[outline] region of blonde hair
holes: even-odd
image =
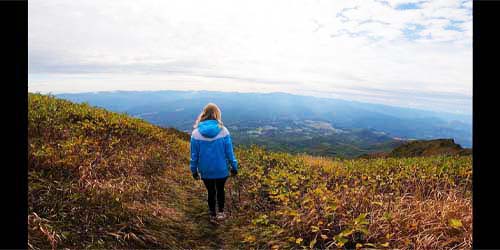
[[[199,115],[197,118],[193,127],[197,128],[200,122],[202,122],[206,120],[216,120],[218,123],[219,127],[223,127],[223,123],[221,117],[221,112],[219,108],[216,104],[212,103],[208,103],[203,109],[203,110]]]

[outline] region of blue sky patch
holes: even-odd
[[[402,30],[405,37],[409,40],[415,40],[421,38],[421,36],[419,33],[426,28],[422,25],[418,24],[413,24],[407,24],[405,28]]]
[[[418,3],[403,3],[405,4],[400,4],[395,7],[395,9],[400,10],[417,9],[421,8],[420,7]]]
[[[463,21],[460,21],[450,20],[449,24],[443,28],[446,30],[453,30],[462,32],[464,30],[457,25],[459,25],[463,23]]]

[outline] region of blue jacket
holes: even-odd
[[[202,179],[213,179],[224,178],[229,175],[228,166],[228,161],[234,170],[238,170],[237,160],[235,158],[233,150],[232,141],[228,130],[223,126],[219,127],[217,120],[205,120],[207,121],[200,122],[197,128],[192,132],[191,139],[191,152],[190,169],[192,173],[199,172]]]

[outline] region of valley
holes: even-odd
[[[467,115],[443,113],[342,100],[293,95],[282,93],[247,93],[200,91],[116,91],[112,92],[101,92],[66,94],[58,94],[57,97],[80,103],[86,102],[92,105],[133,116],[163,127],[172,127],[190,134],[195,119],[203,107],[209,102],[215,102],[222,110],[224,123],[230,131],[236,144],[247,147],[253,144],[275,151],[350,158],[365,154],[387,152],[408,140],[451,138],[464,147],[472,147],[472,117]]]

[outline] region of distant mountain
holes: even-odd
[[[423,157],[439,155],[471,155],[473,151],[469,148],[463,148],[459,145],[455,143],[453,139],[438,139],[434,140],[419,140],[406,142],[399,146],[395,148],[390,152],[381,152],[361,155],[360,158],[377,158],[382,157],[386,158],[393,157]]]
[[[464,147],[472,147],[472,116],[436,112],[327,98],[320,98],[279,93],[247,93],[200,91],[114,91],[70,94],[59,94],[58,97],[77,102],[85,102],[117,112],[122,112],[164,127],[173,127],[186,132],[190,132],[195,119],[203,107],[209,102],[217,103],[222,110],[224,123],[235,137],[235,142],[247,145],[255,143],[269,148],[293,152],[305,152],[313,154],[340,155],[354,156],[372,152],[390,150],[402,141],[410,139],[425,139],[452,138]]]

